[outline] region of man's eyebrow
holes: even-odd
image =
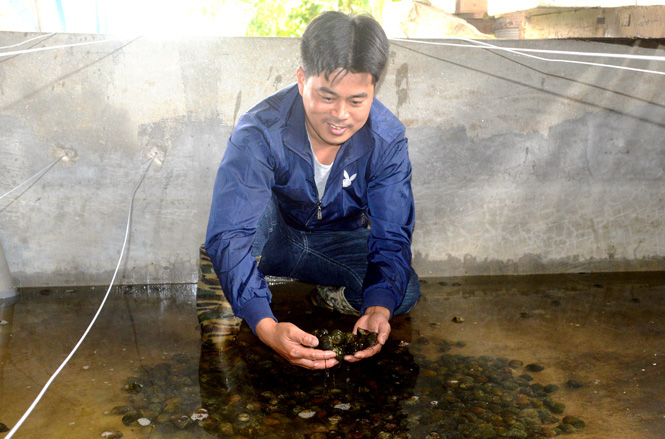
[[[332,95],[339,98],[339,94],[332,90],[327,87],[323,86],[319,88],[320,92]],[[358,94],[350,96],[350,98],[365,98],[369,95],[365,92],[363,92]]]

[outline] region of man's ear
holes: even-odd
[[[304,71],[302,67],[303,66],[299,66],[296,72],[296,77],[299,90],[301,97],[303,94],[304,87],[306,80],[306,79]]]

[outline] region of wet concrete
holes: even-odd
[[[423,298],[410,315],[394,318],[392,340],[408,342],[408,353],[419,371],[410,385],[410,393],[424,399],[431,394],[432,373],[443,354],[475,360],[481,358],[520,360],[524,365],[536,363],[545,368],[540,372],[529,372],[534,383],[558,385],[554,398],[565,405],[565,414],[581,417],[587,426],[569,438],[659,438],[665,436],[665,406],[661,403],[665,388],[665,319],[665,273],[643,274],[580,274],[563,276],[432,278],[423,280]],[[182,387],[194,406],[206,404],[205,393],[201,393],[198,380],[201,352],[192,285],[173,286],[123,287],[114,290],[89,335],[14,438],[56,437],[81,438],[101,437],[105,431],[121,431],[124,438],[193,437],[217,437],[196,425],[182,431],[122,424],[122,417],[109,413],[114,406],[131,404],[131,396],[125,389],[127,378],[178,358],[181,369],[193,372],[193,384]],[[0,332],[0,422],[12,428],[81,336],[94,315],[106,290],[105,287],[68,289],[62,288],[21,290],[18,302],[2,304]],[[274,287],[276,315],[308,329],[332,324],[349,331],[354,319],[319,313],[302,300],[312,286],[294,283]],[[271,390],[269,382],[248,387],[245,381],[242,389],[259,395]],[[246,347],[259,343],[245,326],[239,338]],[[332,374],[347,383],[355,377],[341,368]],[[380,354],[383,362],[391,362],[398,353],[387,349]],[[572,379],[583,385],[574,389],[565,384]],[[246,359],[245,367],[251,374],[254,362]],[[450,350],[442,353],[441,344],[450,341]],[[303,431],[301,437],[315,437],[313,431]],[[296,375],[288,365],[283,365],[285,373]],[[516,376],[526,371],[520,367],[513,372]],[[285,300],[289,294],[296,302]],[[320,372],[315,381],[324,379]]]

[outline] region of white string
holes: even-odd
[[[36,48],[21,50],[17,51],[5,52],[0,53],[0,57],[12,56],[25,54],[44,51],[51,50],[73,47],[75,47],[93,44],[97,44],[116,41],[121,41],[128,40],[128,38],[113,38],[101,40],[90,41],[88,42],[76,43],[61,45]]]
[[[17,186],[13,189],[1,196],[0,195],[0,199],[1,199],[23,186],[32,180],[42,176],[44,174],[52,167],[58,162],[66,156],[67,155],[62,155],[62,156],[55,160],[38,172],[31,177],[26,180],[22,183]]]
[[[519,49],[515,50],[509,50],[509,52],[535,59],[536,59],[548,62],[556,62],[588,65],[593,66],[615,68],[615,69],[657,74],[661,75],[665,75],[665,72],[615,65],[560,59],[555,59],[545,58],[520,52]],[[665,57],[652,57],[640,55],[625,55],[625,59],[652,59],[656,61],[665,61]],[[571,52],[559,51],[548,51],[548,53],[553,53],[577,55],[602,56],[602,54],[596,53]],[[464,41],[476,43],[485,47],[492,48],[496,48],[500,47],[485,42],[463,39]],[[614,58],[620,57],[620,55],[612,54],[607,55]],[[530,49],[525,49],[524,52],[534,52]]]
[[[131,196],[124,240],[120,256],[115,271],[108,289],[97,311],[89,325],[71,352],[46,383],[32,404],[11,430],[6,434],[5,439],[10,439],[31,413],[34,409],[54,380],[73,356],[88,334],[101,312],[103,307],[107,300],[114,283],[120,267],[124,254],[128,240],[130,229],[132,214],[134,198],[150,167],[157,156],[156,153],[148,164],[143,174],[134,189]]]
[[[540,49],[535,49],[503,47],[490,44],[480,40],[474,40],[456,37],[450,37],[449,39],[482,44],[500,50],[519,52],[527,52],[544,53],[593,57],[599,57],[620,58],[646,60],[665,61],[665,56],[637,55],[597,52],[589,52],[567,51]],[[468,48],[469,47],[474,48],[474,46],[470,46],[466,44],[462,44],[438,42],[427,41],[412,39],[405,39],[395,38],[390,41],[411,42],[432,45],[437,45]]]
[[[56,34],[56,32],[52,32],[52,33],[45,35],[40,35],[35,37],[16,44],[7,46],[0,47],[0,50],[3,50],[15,47],[17,47],[35,40],[42,38],[46,39]]]
[[[477,40],[470,40],[462,38],[455,38],[460,40],[473,43],[478,45],[461,44],[404,39],[392,39],[392,41],[411,42],[428,45],[435,45],[466,48],[505,51],[519,55],[548,62],[555,62],[586,65],[624,70],[661,75],[665,75],[664,71],[649,70],[609,64],[598,63],[579,61],[564,59],[555,59],[540,57],[535,55],[531,55],[525,52],[548,53],[562,55],[617,58],[628,59],[658,61],[665,61],[665,57],[661,56],[636,55],[609,53],[585,52],[547,50],[512,48],[501,47]]]

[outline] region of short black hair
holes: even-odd
[[[323,73],[327,80],[334,72],[336,78],[339,74],[352,73],[371,73],[373,85],[379,81],[387,64],[389,53],[389,43],[386,35],[380,24],[370,14],[363,14],[351,16],[335,11],[328,11],[321,14],[311,21],[303,34],[300,46],[302,65],[306,77],[314,76]]]

